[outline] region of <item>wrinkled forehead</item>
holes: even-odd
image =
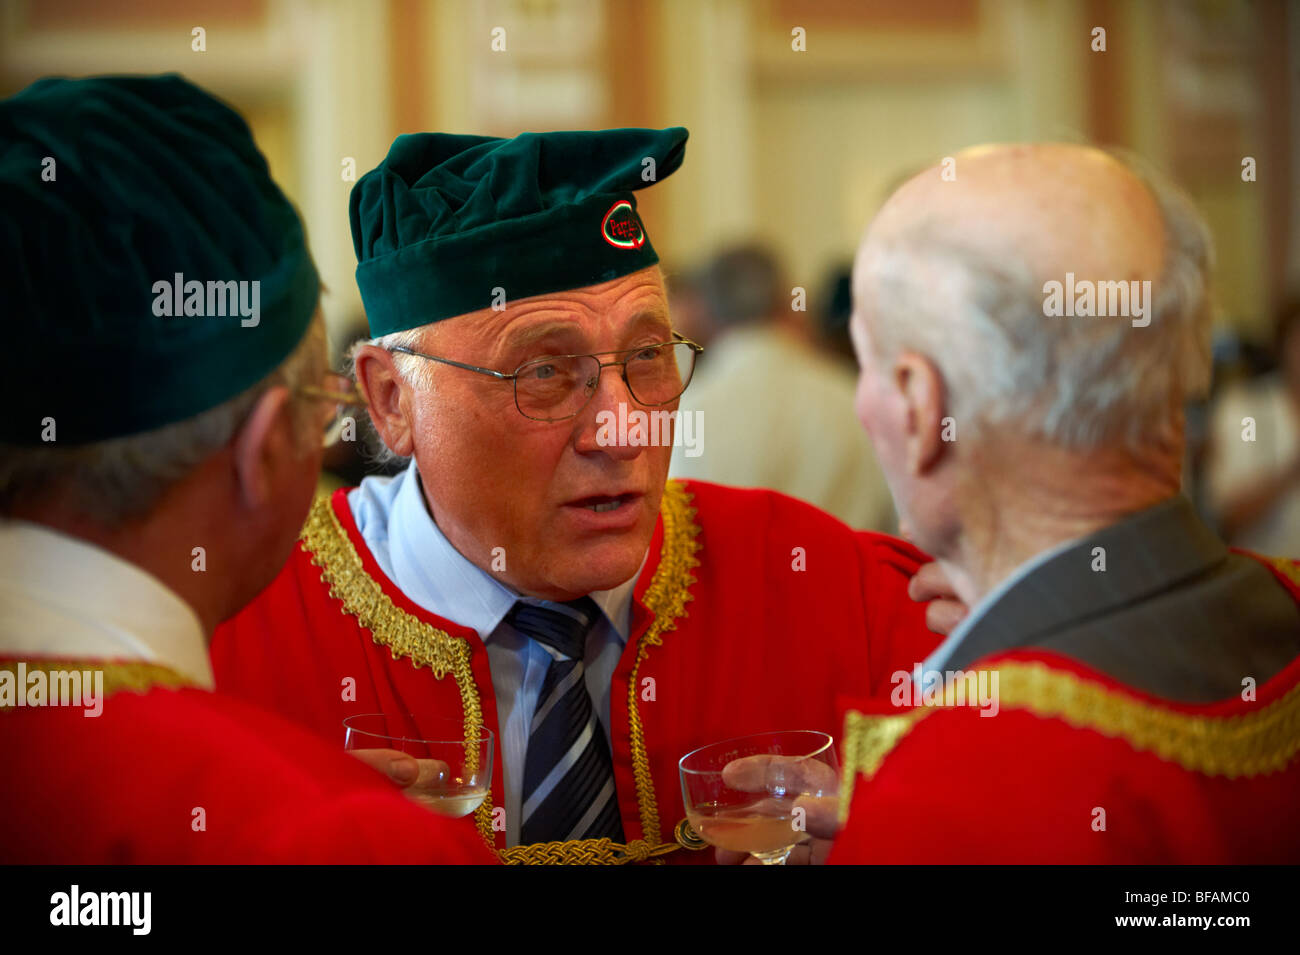
[[[425,327],[434,340],[469,344],[481,348],[499,348],[507,344],[520,347],[549,341],[571,342],[575,348],[590,343],[592,348],[614,340],[654,334],[667,337],[671,332],[668,300],[660,270],[656,267],[596,285],[536,296],[512,302],[502,298],[500,306],[458,316]]]

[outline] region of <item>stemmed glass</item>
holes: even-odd
[[[467,737],[464,721],[447,718],[423,719],[416,724],[413,716],[391,717],[385,714],[363,714],[345,718],[345,750],[394,750],[414,757],[419,765],[419,778],[405,790],[408,796],[440,815],[456,818],[467,815],[479,807],[490,792],[494,749],[494,733],[484,727]]]
[[[765,864],[784,864],[793,847],[807,838],[803,828],[804,812],[794,804],[802,796],[828,796],[837,793],[839,770],[832,736],[822,732],[801,730],[757,734],[715,743],[690,752],[678,761],[684,803],[690,827],[705,841],[721,849],[750,853]]]

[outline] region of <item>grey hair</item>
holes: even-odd
[[[280,384],[293,389],[318,383],[326,369],[325,334],[322,316],[318,311],[299,345],[273,372],[240,394],[193,417],[142,433],[70,447],[35,447],[0,445],[0,512],[11,513],[25,501],[38,500],[55,490],[67,490],[84,517],[107,527],[116,527],[150,512],[164,493],[232,439],[267,389]],[[304,446],[320,437],[310,426],[314,417],[305,399],[291,402],[294,424]]]
[[[433,366],[430,362],[411,355],[398,352],[393,354],[394,363],[403,380],[418,388],[429,388],[432,383]],[[421,350],[425,340],[425,332],[431,326],[422,326],[396,332],[358,343],[358,345],[371,345],[389,351],[396,347],[400,347]]]
[[[401,347],[422,350],[426,343],[426,333],[432,326],[426,325],[370,339],[363,339],[354,344],[347,357],[347,373],[356,382],[356,356],[361,347],[372,346],[391,352],[394,347]],[[432,390],[433,363],[415,356],[398,352],[393,354],[394,365],[401,378],[413,387],[422,390]],[[373,418],[367,413],[365,432],[365,456],[376,465],[409,464],[410,456],[399,455],[390,449],[374,427]]]
[[[1164,269],[1153,285],[1148,328],[1115,318],[1045,320],[1043,288],[1021,260],[990,248],[955,241],[929,221],[921,222],[875,249],[857,282],[858,294],[869,291],[872,341],[878,354],[889,359],[905,348],[922,352],[937,364],[946,385],[949,414],[966,427],[1013,426],[1027,434],[1079,452],[1121,446],[1137,451],[1168,439],[1178,408],[1208,392],[1211,370],[1211,309],[1208,283],[1214,255],[1209,229],[1184,193],[1124,156],[1121,160],[1145,183],[1159,207],[1164,229]]]

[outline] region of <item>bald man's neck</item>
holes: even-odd
[[[949,554],[942,558],[961,597],[971,606],[1026,562],[1046,551],[1096,532],[1181,493],[1182,434],[1176,441],[1138,453],[1116,450],[1073,452],[1036,441],[1000,439],[985,446],[957,492],[961,530]]]

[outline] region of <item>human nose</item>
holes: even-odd
[[[578,429],[575,441],[576,450],[584,453],[602,452],[618,459],[632,459],[641,453],[642,446],[622,440],[626,425],[621,428],[619,422],[626,422],[630,411],[639,405],[625,382],[622,363],[602,363],[596,391],[578,418]]]
[[[611,411],[617,416],[621,405],[629,408],[641,406],[631,391],[626,379],[626,367],[623,362],[610,362],[601,364],[596,389],[583,412],[594,411],[598,414],[602,411]]]

